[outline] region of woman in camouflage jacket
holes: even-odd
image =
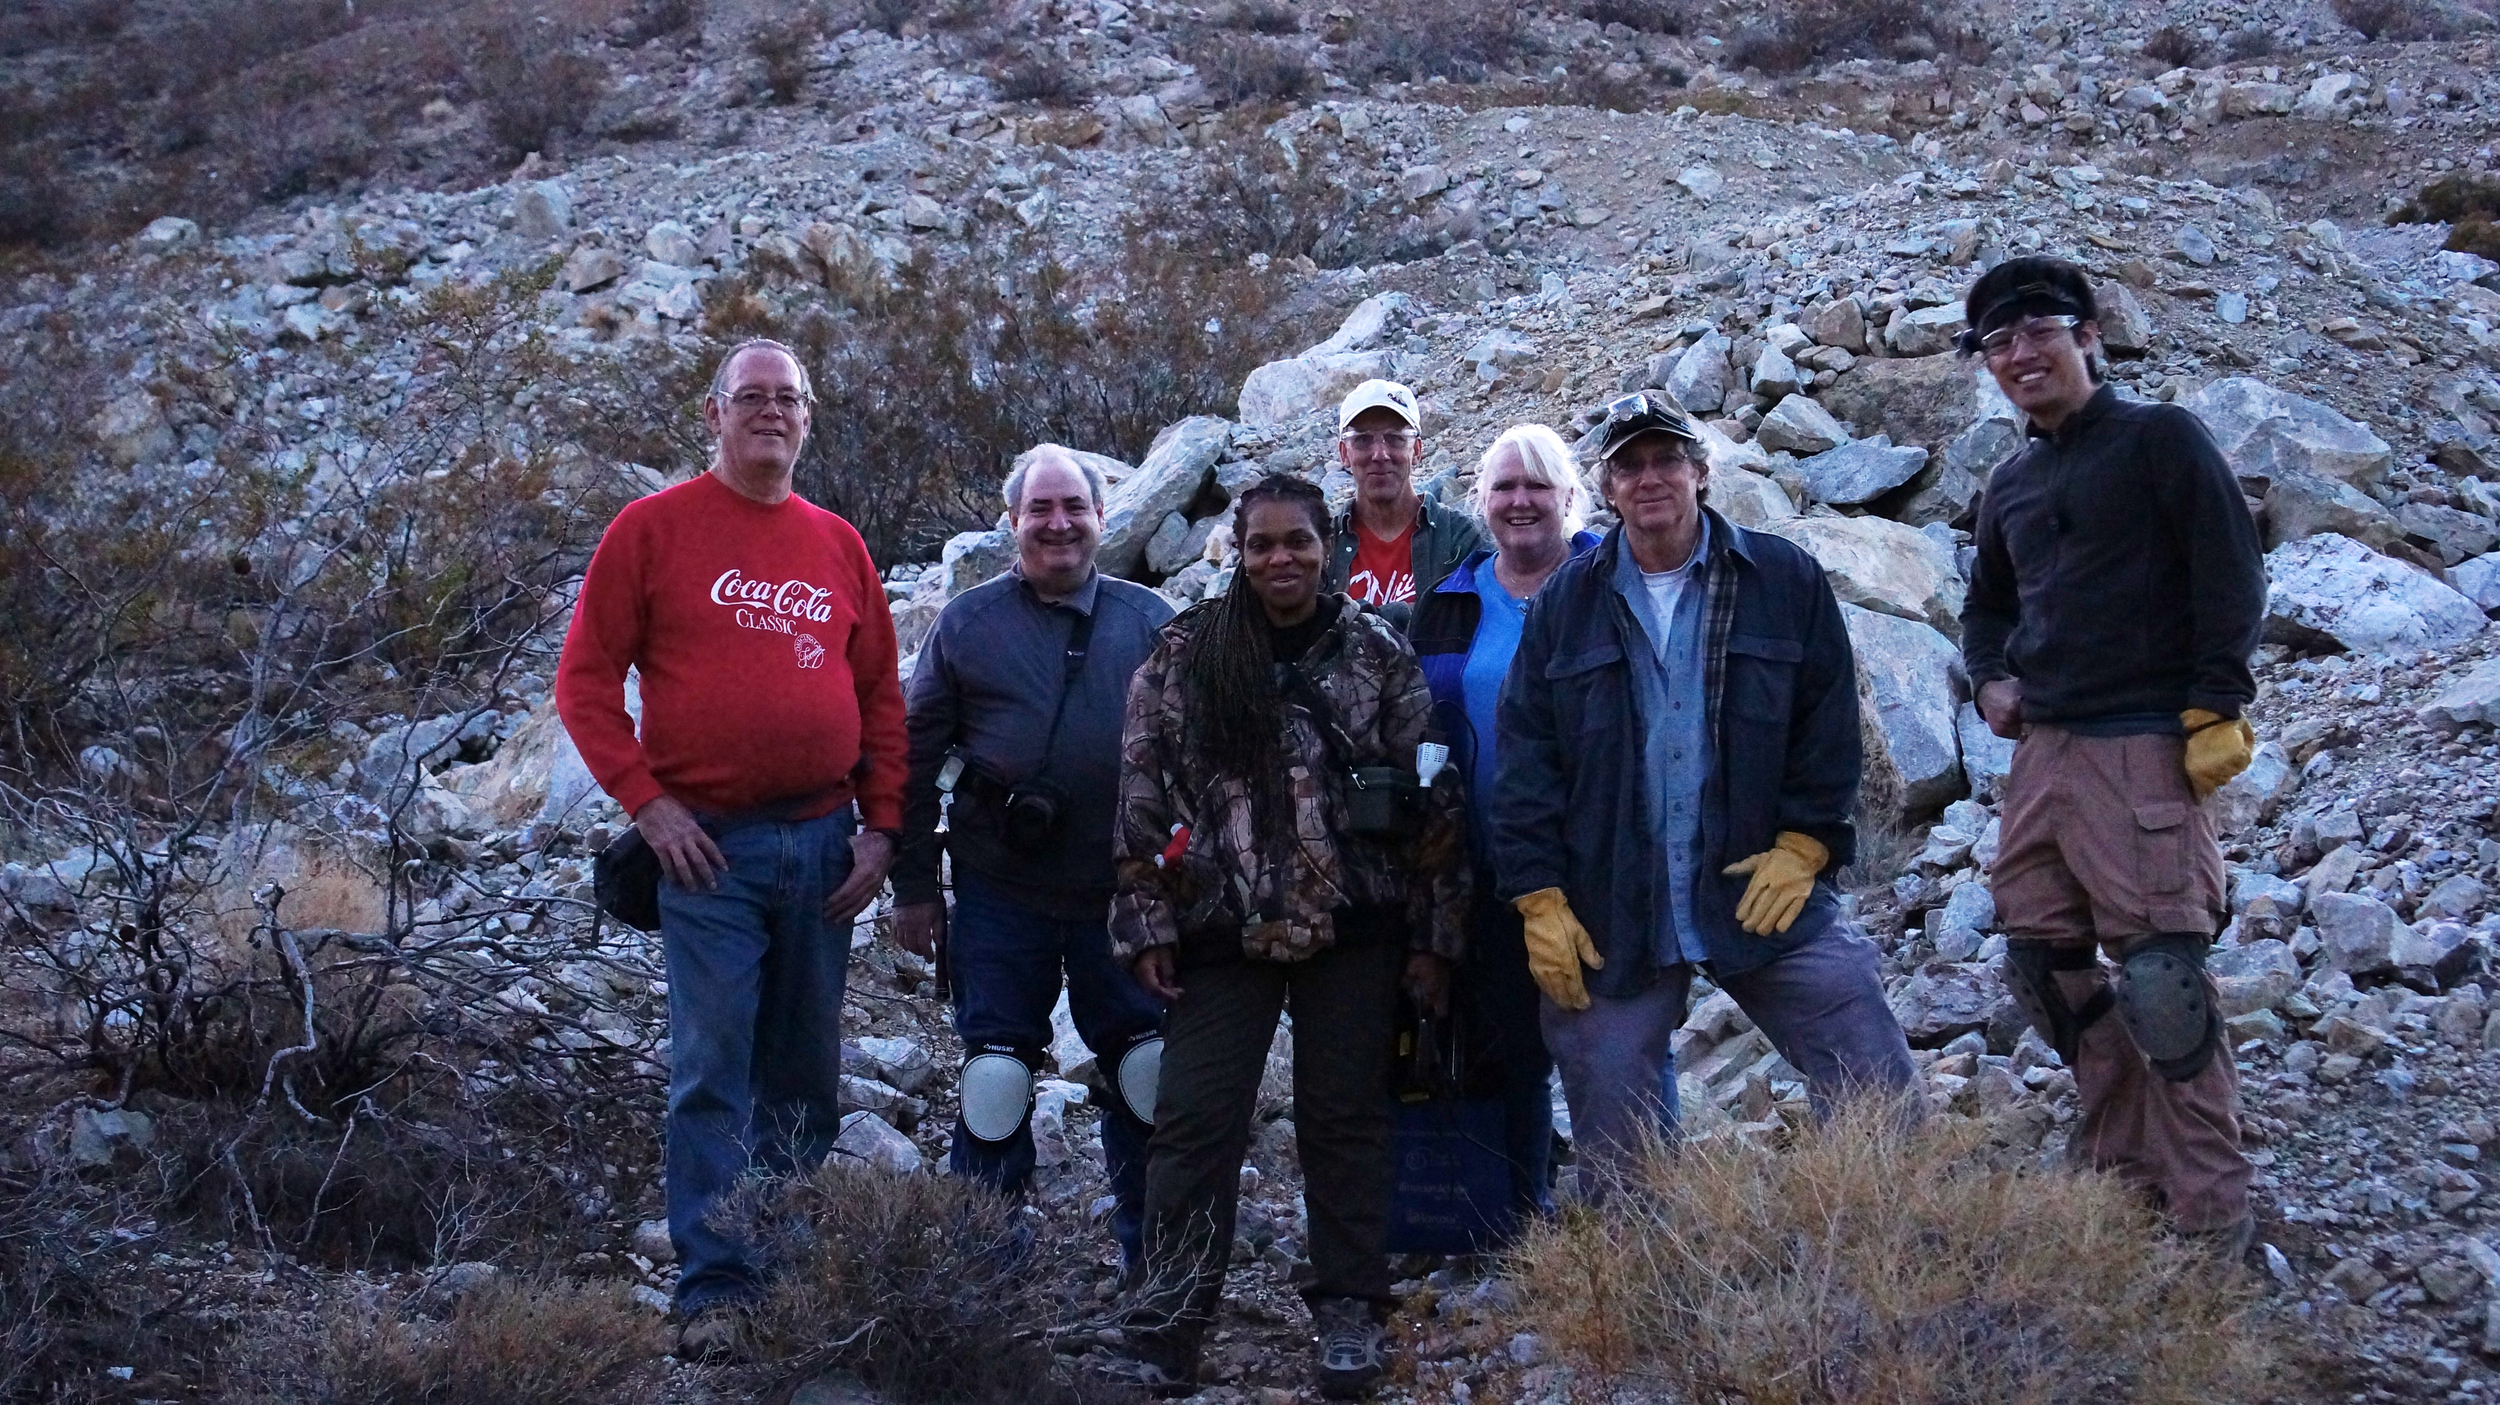
[[[1280,1012],[1294,1012],[1295,1116],[1310,1228],[1308,1300],[1321,1335],[1319,1383],[1330,1396],[1359,1391],[1386,1367],[1382,1315],[1392,1300],[1385,1245],[1390,1186],[1389,1064],[1400,986],[1430,1008],[1445,1000],[1447,963],[1459,953],[1469,893],[1459,773],[1442,770],[1429,788],[1408,791],[1392,833],[1359,833],[1349,794],[1357,768],[1395,768],[1411,783],[1431,719],[1431,696],[1412,650],[1379,616],[1319,588],[1331,524],[1317,487],[1274,474],[1242,492],[1234,522],[1241,562],[1226,594],[1176,617],[1130,687],[1114,845],[1118,876],[1110,927],[1114,950],[1170,1009],[1147,1173],[1145,1278],[1128,1313],[1126,1355],[1104,1364],[1107,1373],[1144,1385],[1186,1383],[1219,1297],[1233,1234],[1238,1171],[1250,1140],[1257,1089]]]

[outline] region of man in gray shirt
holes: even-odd
[[[1174,608],[1155,592],[1097,571],[1104,483],[1099,472],[1057,445],[1042,445],[1025,456],[1003,486],[1019,560],[1008,574],[967,591],[947,603],[922,650],[907,692],[909,752],[901,852],[893,873],[898,941],[925,957],[944,949],[966,1058],[949,1168],[1007,1195],[1022,1195],[1036,1166],[1030,1119],[1033,1080],[1042,1068],[1063,972],[1074,1022],[1113,1095],[1105,1101],[1100,1132],[1115,1200],[1114,1227],[1127,1266],[1140,1262],[1146,1140],[1150,1134],[1163,1009],[1111,958],[1106,927],[1113,884],[1111,844],[1126,690]],[[955,898],[951,924],[940,889],[940,850],[951,856]]]

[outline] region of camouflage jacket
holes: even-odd
[[[1299,665],[1327,699],[1354,754],[1339,761],[1310,710],[1289,691],[1279,721],[1294,833],[1261,833],[1255,824],[1249,790],[1238,778],[1208,774],[1183,748],[1184,663],[1205,610],[1197,607],[1172,620],[1132,683],[1127,702],[1114,845],[1117,882],[1109,933],[1122,961],[1154,946],[1176,944],[1184,932],[1238,931],[1245,956],[1274,962],[1306,959],[1335,941],[1334,911],[1350,905],[1376,905],[1404,911],[1411,947],[1455,959],[1461,951],[1472,876],[1464,859],[1462,779],[1456,767],[1444,769],[1424,796],[1411,832],[1399,840],[1350,835],[1344,767],[1392,765],[1413,773],[1417,744],[1429,739],[1431,697],[1416,657],[1384,618],[1349,602]],[[1190,830],[1185,855],[1177,866],[1156,866],[1177,824]]]

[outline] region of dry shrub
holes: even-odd
[[[1862,806],[1856,825],[1855,858],[1835,875],[1836,886],[1865,900],[1889,892],[1896,877],[1905,872],[1924,846],[1921,833],[1893,821],[1889,816],[1872,815]]]
[[[1218,31],[1207,34],[1189,47],[1188,54],[1213,101],[1225,106],[1249,102],[1290,102],[1312,89],[1318,76],[1309,59],[1288,41],[1231,32]]]
[[[88,1400],[103,1394],[110,1368],[145,1365],[149,1378],[133,1384],[155,1384],[155,1374],[203,1357],[210,1335],[196,1319],[180,1313],[182,1294],[155,1291],[163,1285],[147,1260],[164,1247],[141,1196],[102,1179],[85,1185],[61,1171],[0,1161],[0,1399],[13,1405]]]
[[[2274,1370],[2275,1348],[2252,1319],[2253,1286],[2162,1232],[2148,1207],[2113,1178],[1994,1164],[1978,1152],[1975,1132],[1936,1124],[1903,1136],[1882,1104],[1861,1104],[1776,1152],[1731,1136],[1652,1153],[1635,1184],[1590,1212],[1534,1229],[1515,1257],[1526,1317],[1567,1362],[1602,1377],[1663,1384],[1682,1400],[1759,1405],[1923,1405],[1983,1400],[1996,1405],[2199,1405],[2253,1399]]]
[[[1165,215],[1183,246],[1289,259],[1305,256],[1323,268],[1403,262],[1429,257],[1480,233],[1479,215],[1439,204],[1420,214],[1402,207],[1391,192],[1348,183],[1344,172],[1366,170],[1369,158],[1347,150],[1337,137],[1316,128],[1295,135],[1292,152],[1263,133],[1253,108],[1242,108],[1227,133],[1206,144],[1187,175],[1180,202]]]
[[[2251,23],[2234,32],[2226,42],[2226,53],[2233,62],[2249,62],[2272,55],[2278,50],[2279,42],[2273,31],[2262,23]]]
[[[754,1319],[773,1377],[785,1384],[848,1371],[873,1389],[907,1401],[970,1405],[1064,1401],[1072,1397],[1051,1379],[1047,1333],[1071,1317],[1058,1285],[1080,1275],[1088,1248],[1083,1231],[1031,1214],[967,1181],[926,1175],[898,1176],[838,1157],[805,1177],[743,1191],[720,1212],[766,1248],[778,1272]]]
[[[1482,82],[1492,70],[1505,67],[1534,51],[1524,7],[1497,3],[1452,5],[1446,0],[1378,0],[1360,9],[1351,55],[1353,68],[1374,77],[1413,82],[1436,76],[1460,82]]]
[[[1067,107],[1083,101],[1091,92],[1082,67],[1041,46],[1028,44],[1014,49],[993,67],[992,84],[998,99],[1011,102],[1037,102],[1046,106]]]
[[[1743,29],[1730,43],[1730,61],[1737,66],[1758,68],[1768,73],[1785,73],[1844,58],[1885,55],[1923,38],[1932,39],[1927,6],[1922,0],[1774,0],[1761,20]]]
[[[507,1281],[499,1277],[465,1293],[444,1320],[427,1317],[423,1299],[380,1306],[348,1304],[332,1307],[314,1327],[281,1331],[254,1365],[255,1387],[242,1396],[256,1405],[642,1405],[662,1399],[669,1379],[660,1358],[666,1347],[659,1314],[631,1299],[620,1285],[557,1279]]]
[[[1300,28],[1300,18],[1293,6],[1281,0],[1237,0],[1218,9],[1211,15],[1215,22],[1226,28],[1269,36],[1281,36],[1296,33]]]
[[[551,149],[559,137],[580,130],[608,86],[609,72],[597,57],[570,49],[563,38],[527,21],[490,31],[478,51],[468,82],[485,105],[486,127],[509,157]]]
[[[2444,244],[2445,249],[2479,254],[2487,258],[2500,259],[2500,178],[2458,170],[2442,176],[2422,187],[2411,200],[2388,216],[2389,224],[2445,222],[2453,226]]]
[[[814,44],[819,37],[819,24],[814,12],[803,10],[786,22],[766,22],[749,33],[746,47],[763,64],[767,88],[773,103],[786,105],[796,100],[805,85]]]
[[[2418,40],[2452,40],[2468,27],[2489,27],[2472,12],[2433,0],[2335,0],[2335,17],[2370,42],[2414,42]]]
[[[1687,34],[1694,22],[1695,0],[1579,0],[1579,16],[1603,25],[1620,23],[1637,32],[1670,35]]]
[[[2198,67],[2205,54],[2205,44],[2182,25],[2172,23],[2157,29],[2144,43],[2141,50],[2143,56],[2167,69]]]

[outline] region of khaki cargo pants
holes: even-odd
[[[2226,913],[2224,864],[2210,821],[2193,800],[2182,766],[2184,739],[2175,735],[2084,737],[2052,725],[2034,724],[2019,743],[2005,791],[1999,851],[1989,872],[2000,921],[2011,938],[2098,945],[2117,960],[2140,938],[2163,932],[2215,933]],[[2226,1047],[2194,1079],[2174,1084],[2156,1073],[2113,1011],[2083,1031],[2073,1071],[2084,1111],[2068,1145],[2076,1161],[2113,1172],[2157,1197],[2176,1226],[2190,1232],[2227,1229],[2246,1215],[2252,1167],[2241,1150],[2236,1067]],[[2098,967],[2056,973],[2069,1008],[2079,1009],[2110,981],[2110,970]]]

